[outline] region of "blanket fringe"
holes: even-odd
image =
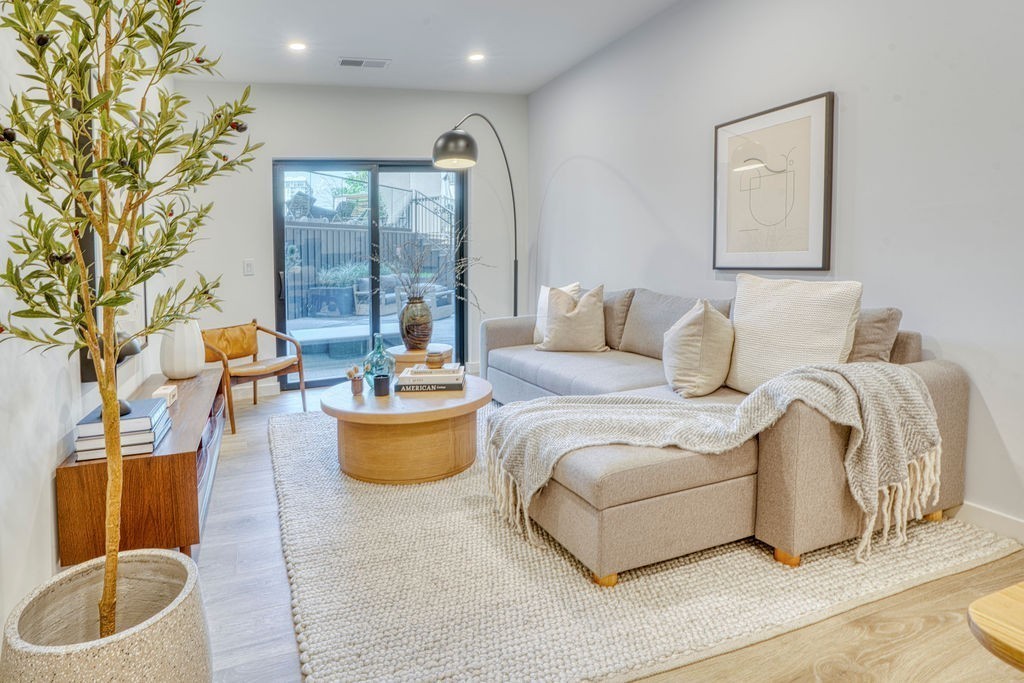
[[[489,444],[487,455],[487,470],[489,490],[494,498],[499,514],[519,531],[524,532],[531,543],[538,543],[527,509],[523,502],[521,493],[514,478],[502,467],[498,449]]]
[[[863,513],[861,538],[856,551],[856,558],[859,563],[870,558],[872,538],[880,513],[882,517],[882,541],[887,544],[891,526],[894,534],[893,544],[898,545],[907,542],[907,526],[910,519],[920,520],[927,509],[938,502],[941,473],[941,446],[936,446],[908,463],[908,478],[897,484],[879,489],[879,500],[873,513]]]

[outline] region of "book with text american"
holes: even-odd
[[[461,391],[465,389],[465,381],[456,383],[431,383],[395,384],[395,391],[404,393],[421,392],[446,391]]]
[[[122,434],[133,432],[151,430],[157,423],[162,414],[167,411],[166,401],[162,398],[157,399],[140,399],[129,402],[132,409],[130,413],[121,417],[120,428]],[[101,436],[105,433],[101,412],[103,406],[98,406],[78,422],[77,429],[77,438]]]

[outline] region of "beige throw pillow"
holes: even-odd
[[[741,273],[736,279],[737,288],[732,310],[732,319],[735,336],[731,366],[726,383],[731,388],[748,393],[766,381],[794,368],[804,365],[845,363],[850,355],[860,308],[862,286],[860,282],[826,281],[772,280]]]
[[[591,290],[578,299],[574,298],[560,289],[551,289],[549,293],[545,339],[536,349],[543,351],[602,352],[608,350],[605,341],[605,326],[603,292],[603,285]]]
[[[847,362],[889,362],[894,344],[897,337],[902,316],[901,310],[897,308],[883,308],[879,309],[865,309],[861,310],[856,326],[853,347]]]
[[[723,385],[729,372],[734,338],[732,323],[706,299],[702,299],[664,334],[663,361],[666,378],[670,386],[677,394],[688,398],[704,396],[717,390]]]
[[[548,308],[549,296],[550,289],[558,289],[568,294],[574,299],[578,299],[581,294],[581,286],[579,282],[575,282],[562,287],[554,288],[546,286],[541,286],[539,294],[536,319],[534,333],[534,343],[539,344],[544,341]]]

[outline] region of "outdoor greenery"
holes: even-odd
[[[193,204],[193,189],[249,165],[258,146],[245,138],[245,116],[251,113],[248,88],[236,101],[215,105],[194,124],[185,117],[191,102],[162,86],[168,77],[213,73],[218,62],[185,37],[203,0],[92,0],[73,4],[56,0],[4,0],[1,27],[16,39],[25,87],[4,102],[0,157],[27,188],[23,209],[0,280],[18,303],[14,311],[0,313],[0,341],[16,338],[45,349],[65,347],[71,355],[84,347],[89,350],[101,394],[107,457],[106,566],[100,610],[100,636],[115,633],[116,582],[123,478],[115,365],[120,349],[138,337],[154,334],[217,303],[217,280],[179,281],[155,296],[148,325],[119,331],[118,316],[140,296],[141,286],[159,273],[167,274],[189,251],[209,216],[211,204]],[[95,267],[88,266],[87,248],[95,254]]]
[[[357,280],[364,277],[369,277],[369,265],[365,262],[351,262],[344,264],[320,269],[317,273],[317,285],[324,286],[342,287],[354,285]]]

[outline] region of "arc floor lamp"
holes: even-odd
[[[518,241],[517,218],[514,185],[506,152],[501,138],[496,128],[489,118],[482,114],[474,112],[465,116],[450,130],[438,137],[434,144],[432,158],[435,167],[448,170],[460,170],[470,168],[477,163],[478,147],[474,138],[460,127],[470,118],[477,117],[486,122],[493,132],[498,142],[505,164],[509,182],[512,202],[514,251],[513,268],[513,315],[518,317]]]

